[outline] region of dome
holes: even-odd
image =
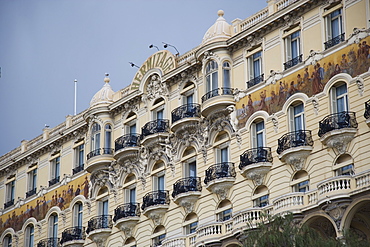
[[[108,76],[110,75],[106,73],[106,77],[104,79],[105,84],[104,85],[93,97],[90,102],[90,107],[92,107],[99,104],[108,104],[113,102],[113,94],[116,92],[114,92],[109,84],[110,80]]]
[[[223,16],[224,15],[224,11],[219,9],[218,13],[218,17],[219,16],[215,23],[208,29],[203,38],[202,45],[204,45],[208,43],[219,41],[224,41],[230,38],[231,36],[231,25],[227,23]]]

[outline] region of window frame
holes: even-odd
[[[91,129],[91,141],[90,150],[93,151],[100,149],[101,145],[101,125],[96,122],[94,122]]]
[[[217,89],[218,87],[218,72],[219,66],[216,60],[213,59],[209,61],[208,62],[205,67],[205,73],[206,91],[207,93]]]
[[[288,110],[289,124],[289,128],[291,132],[295,131],[304,130],[306,125],[305,122],[305,106],[303,102],[299,101],[297,102],[295,102],[289,106]],[[301,128],[297,128],[299,127],[296,125],[296,119],[297,119],[300,118]],[[300,106],[302,106],[302,110],[301,112],[295,113],[295,110]]]
[[[263,52],[262,47],[260,47],[256,49],[248,54],[247,60],[248,70],[248,81],[249,81],[255,78],[263,75]],[[255,63],[259,62],[259,75],[256,75],[255,72]],[[256,55],[259,54],[259,55],[257,58]]]
[[[28,224],[25,230],[25,245],[23,246],[28,247],[34,247],[35,239],[35,228],[33,224]],[[31,230],[32,228],[32,232]]]
[[[261,118],[256,118],[252,123],[250,127],[250,132],[251,144],[252,148],[265,147],[266,145],[266,131],[265,120]],[[260,144],[258,140],[258,135],[261,134],[262,136],[262,145]],[[263,123],[263,129],[261,130],[257,130],[257,128],[260,123]]]
[[[342,105],[346,112],[350,111],[349,110],[348,91],[348,87],[347,83],[343,82],[344,83],[337,83],[330,88],[331,107],[331,111],[333,114],[343,112],[343,111],[340,111],[338,107],[338,99],[342,99],[344,100],[343,105]],[[345,86],[346,90],[346,92],[338,96],[337,93],[338,88],[343,87],[341,86]]]

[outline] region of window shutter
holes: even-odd
[[[334,87],[332,87],[330,91],[332,93],[330,94],[331,100],[331,112],[333,113],[337,113],[337,103],[336,92],[336,88]]]
[[[252,123],[250,132],[251,134],[251,139],[252,147],[255,148],[257,147],[256,130],[256,124],[254,123]]]
[[[285,40],[285,44],[286,56],[286,61],[290,61],[292,59],[291,54],[291,39],[290,35],[288,35]]]
[[[73,226],[78,226],[78,217],[79,209],[79,205],[78,203],[74,205],[73,210]]]
[[[25,245],[26,247],[30,247],[31,246],[30,243],[31,245],[30,240],[30,227],[29,225],[26,229],[25,234]]]
[[[253,56],[250,56],[248,59],[249,75],[249,80],[253,79],[254,78],[254,74],[253,71],[254,73],[253,62]]]
[[[294,118],[294,107],[290,106],[288,110],[289,124],[289,129],[290,131],[294,131],[296,130]]]
[[[53,237],[53,227],[54,221],[54,217],[53,215],[49,217],[48,226],[48,237],[51,238]]]
[[[327,40],[331,40],[332,38],[332,34],[331,21],[330,14],[325,18],[327,29],[327,33],[326,31],[327,35]]]

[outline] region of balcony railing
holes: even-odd
[[[252,164],[263,162],[269,162],[271,163],[273,159],[272,160],[271,148],[269,147],[257,147],[259,148],[254,148],[246,150],[241,156],[240,154],[240,160],[239,169],[241,170],[245,167]]]
[[[280,154],[284,151],[291,148],[302,146],[312,146],[313,142],[311,132],[310,130],[299,130],[297,131],[289,132],[278,139],[278,144],[277,153]]]
[[[284,69],[286,70],[302,62],[302,54],[288,61],[283,64],[284,65]]]
[[[13,199],[5,203],[4,204],[4,209],[8,208],[9,207],[14,205],[14,199]]]
[[[31,196],[36,194],[36,188],[31,189],[30,191],[26,192],[26,198],[30,197]]]
[[[49,183],[49,187],[55,184],[60,182],[60,176],[56,177],[50,180]]]
[[[84,165],[83,164],[81,165],[76,167],[72,169],[73,175],[78,173],[84,170]]]
[[[333,130],[341,129],[346,128],[357,128],[358,124],[356,120],[356,117],[354,112],[349,112],[343,111],[343,112],[332,114],[325,117],[324,119],[319,122],[319,131],[318,133],[319,137],[320,137],[329,132]]]
[[[147,193],[143,198],[143,204],[141,208],[143,210],[144,210],[148,207],[156,205],[169,205],[170,201],[169,195],[169,191],[165,190],[157,190],[159,191],[155,191]]]
[[[58,247],[60,246],[59,242],[59,238],[46,238],[41,240],[37,243],[37,247]]]
[[[222,178],[235,178],[236,174],[234,166],[234,163],[228,162],[225,162],[221,163],[215,164],[209,167],[205,172],[205,178],[204,183],[207,184],[211,181]]]
[[[169,132],[169,120],[165,119],[159,119],[157,120],[151,121],[147,123],[142,127],[142,131],[141,138],[154,134],[159,133]]]
[[[139,217],[140,215],[140,207],[139,203],[127,203],[120,205],[114,210],[114,214],[113,221],[115,222],[120,219],[130,217]]]
[[[344,41],[345,39],[345,33],[343,33],[339,35],[324,43],[325,47],[325,49],[327,49],[336,45]]]
[[[87,156],[87,160],[88,160],[94,157],[105,154],[111,154],[109,155],[113,154],[114,150],[113,148],[98,148],[100,149],[96,149],[90,152]]]
[[[364,115],[365,119],[369,119],[370,117],[370,100],[366,102],[365,103],[365,110]]]
[[[188,178],[184,178],[177,180],[173,186],[174,190],[173,189],[172,197],[175,198],[178,194],[194,191],[199,191],[199,193],[202,189],[201,182],[201,178],[199,177],[186,177]]]
[[[62,233],[62,237],[60,243],[62,244],[66,242],[78,240],[84,240],[85,238],[85,228],[80,226],[76,226],[78,227],[73,227],[65,229]]]
[[[135,133],[129,133],[131,134],[127,134],[120,137],[115,140],[115,150],[116,152],[124,148],[129,147],[134,147],[138,146],[139,139],[140,135]]]
[[[247,87],[249,88],[260,83],[264,80],[264,74],[262,74],[260,75],[255,77],[249,81],[247,83]]]
[[[199,104],[193,103],[189,103],[191,104],[186,104],[179,107],[175,109],[171,112],[172,118],[172,123],[174,123],[184,118],[195,117],[201,118],[201,108]]]
[[[207,100],[214,97],[221,95],[233,95],[234,90],[233,88],[229,88],[223,87],[224,88],[219,89],[221,88],[214,89],[208,92],[204,95],[202,97],[202,103],[203,103]]]
[[[111,229],[113,226],[112,220],[112,216],[110,215],[102,215],[91,218],[88,222],[88,227],[86,231],[87,235],[88,234],[92,231],[98,230],[101,229]]]

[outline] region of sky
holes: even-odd
[[[89,107],[89,102],[94,95],[104,84],[105,72],[110,74],[110,84],[113,90],[117,91],[131,84],[137,68],[130,66],[129,61],[140,67],[145,60],[158,50],[149,48],[150,43],[164,50],[162,41],[177,47],[181,55],[198,46],[209,27],[213,25],[217,18],[217,11],[221,9],[225,12],[224,17],[229,24],[236,18],[245,19],[267,6],[266,0],[117,0],[0,0],[0,65],[1,69],[0,86],[0,156],[20,146],[22,140],[31,140],[41,134],[45,124],[52,128],[65,121],[65,116],[74,114],[74,80],[77,79],[77,113],[81,112]],[[169,52],[177,53],[172,47],[168,47]]]

